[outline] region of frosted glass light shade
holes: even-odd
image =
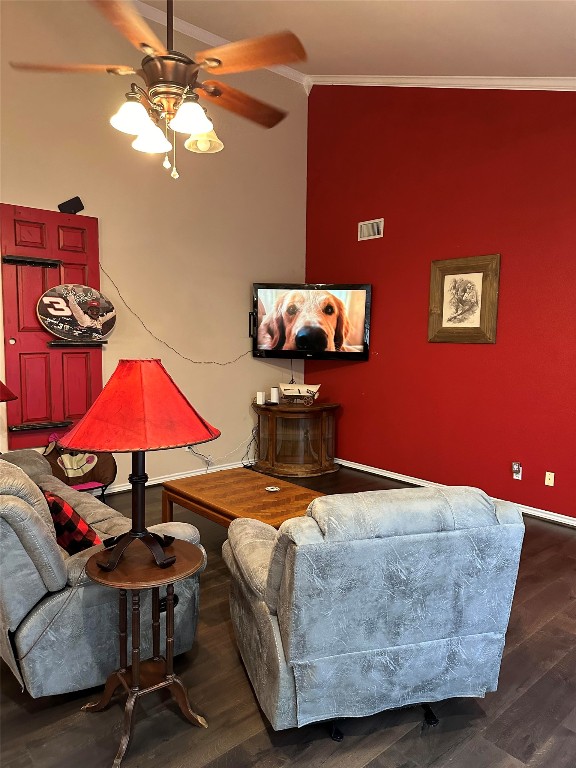
[[[138,135],[136,139],[132,142],[132,146],[135,150],[146,153],[155,154],[160,154],[168,152],[172,149],[172,144],[166,138],[161,129],[150,121],[151,127],[146,127],[144,131]]]
[[[186,141],[184,146],[187,150],[198,153],[215,153],[221,151],[224,147],[223,142],[219,139],[214,130],[211,130],[210,132],[192,135]]]
[[[174,118],[170,121],[169,126],[173,131],[190,134],[206,133],[212,130],[213,124],[199,104],[193,101],[185,101],[179,108]]]
[[[135,135],[140,134],[149,124],[153,124],[146,109],[140,102],[134,101],[126,101],[110,119],[110,124],[118,130],[124,133]]]

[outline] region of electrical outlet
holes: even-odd
[[[554,472],[550,472],[548,470],[545,474],[545,485],[550,486],[554,486],[555,479],[555,475]]]
[[[516,461],[512,462],[512,473],[513,479],[520,480],[522,479],[522,466],[520,462],[514,462]]]

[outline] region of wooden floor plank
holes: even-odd
[[[485,730],[485,737],[509,754],[528,764],[547,741],[553,737],[565,718],[572,712],[576,698],[576,647],[571,652],[565,655],[542,677],[524,693]]]
[[[476,735],[454,751],[439,763],[447,768],[451,768],[456,765],[460,766],[469,765],[475,768],[525,768],[524,763],[509,755],[504,751],[497,747],[480,735]]]
[[[554,578],[527,601],[519,601],[511,615],[506,641],[509,648],[525,641],[527,637],[535,633],[556,615],[560,613],[567,604],[574,598],[574,584],[573,579],[564,576],[563,572],[555,573]]]
[[[576,764],[576,733],[562,726],[560,726],[544,744],[538,745],[534,755],[527,764],[529,768],[573,768]]]
[[[574,648],[575,635],[566,629],[564,618],[557,615],[546,626],[504,655],[500,671],[497,691],[487,695],[482,704],[489,718],[496,718],[528,691]]]

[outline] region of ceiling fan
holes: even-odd
[[[166,128],[191,135],[184,147],[197,152],[215,152],[224,146],[215,135],[212,124],[198,101],[212,102],[229,111],[267,128],[273,127],[286,116],[285,112],[217,80],[198,80],[199,73],[222,74],[242,72],[306,59],[306,54],[300,40],[292,32],[283,32],[243,40],[196,52],[193,59],[173,49],[173,0],[167,0],[167,41],[165,47],[130,1],[124,0],[89,0],[104,15],[132,45],[145,55],[139,70],[127,65],[105,64],[39,64],[10,62],[14,69],[44,73],[72,73],[103,72],[119,75],[137,75],[145,81],[145,90],[133,82],[126,102],[111,120],[112,125],[120,130],[138,136],[132,146],[145,152],[164,153],[173,147],[168,141]],[[165,157],[164,166],[170,168],[170,162]],[[165,121],[164,132],[159,126]]]

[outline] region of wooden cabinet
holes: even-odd
[[[258,416],[258,460],[253,467],[257,470],[267,474],[287,477],[314,476],[337,471],[339,467],[334,464],[335,426],[335,413],[340,404],[334,403],[321,403],[308,406],[291,404],[265,405],[252,404]]]

